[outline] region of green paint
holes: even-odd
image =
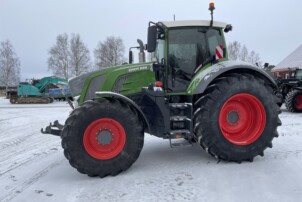
[[[112,91],[115,84],[119,79],[120,77],[130,75],[129,79],[123,83],[122,87],[118,93],[128,96],[126,95],[136,94],[141,92],[142,87],[147,87],[151,83],[155,83],[155,77],[153,72],[151,71],[152,63],[142,63],[138,64],[130,64],[107,68],[91,74],[87,78],[83,87],[81,95],[79,105],[83,102],[86,95],[88,91],[90,85],[93,79],[102,75],[104,78],[103,84],[99,87],[98,91]],[[207,64],[196,73],[192,80],[189,84],[185,92],[172,93],[164,92],[168,95],[193,95],[197,87],[201,81],[212,69],[211,63]],[[168,57],[169,53],[168,46],[168,34],[169,30],[165,29],[164,57],[165,65],[168,66]],[[223,29],[220,30],[223,46],[226,47]],[[219,61],[219,62],[228,60],[228,56],[225,48],[224,58]],[[164,73],[164,78],[170,78],[168,75],[169,71],[167,67]],[[191,28],[189,27],[183,27],[179,29]],[[165,83],[165,79],[161,78],[164,83]],[[175,27],[170,29],[176,29]]]
[[[147,87],[151,83],[155,82],[154,74],[151,70],[151,63],[142,63],[138,64],[131,64],[114,67],[107,68],[94,73],[87,77],[81,95],[80,99],[79,104],[83,103],[87,93],[92,80],[97,77],[105,75],[103,85],[99,87],[98,91],[112,91],[116,81],[122,76],[131,75],[131,76],[124,84],[121,89],[120,94],[126,95],[135,94],[141,92],[142,87]]]

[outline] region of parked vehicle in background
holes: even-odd
[[[277,96],[281,98],[281,102],[279,105],[281,106],[282,103],[285,103],[287,109],[292,112],[302,112],[302,69],[296,69],[296,70],[290,73],[291,77],[284,79],[277,78],[276,82],[277,82],[278,87]]]
[[[13,104],[32,103],[40,103],[45,104],[50,103],[54,101],[54,99],[63,100],[67,98],[71,98],[70,89],[69,91],[67,79],[59,78],[59,77],[52,76],[50,77],[45,77],[41,79],[33,79],[31,83],[27,82],[20,82],[18,85],[17,89],[17,93],[18,94],[14,95],[11,94],[10,98],[10,102]]]

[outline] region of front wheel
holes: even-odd
[[[108,175],[116,175],[123,171],[127,170],[138,158],[143,146],[144,140],[144,134],[143,125],[134,110],[133,110],[126,104],[114,99],[102,99],[97,101],[90,101],[86,102],[80,107],[74,110],[66,121],[65,125],[62,132],[62,144],[65,156],[69,161],[71,165],[77,169],[80,173],[88,174],[90,176],[97,176],[104,177]]]
[[[238,162],[247,161],[252,161],[255,156],[259,155],[263,155],[263,151],[268,147],[272,147],[272,139],[278,136],[277,130],[277,126],[282,124],[277,114],[281,111],[275,101],[273,90],[261,80],[249,75],[232,74],[218,79],[205,91],[206,93],[195,102],[194,125],[194,131],[199,144],[210,154],[219,159]]]
[[[297,90],[295,89],[287,94],[285,100],[285,104],[287,109],[291,112],[302,112],[302,90]]]

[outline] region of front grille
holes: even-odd
[[[105,76],[103,75],[101,76],[100,76],[93,78],[91,82],[90,83],[85,99],[85,100],[89,100],[94,98],[96,97],[95,94],[96,91],[99,91],[100,87],[103,85],[104,79]]]
[[[122,89],[125,82],[131,78],[131,75],[126,75],[119,77],[117,81],[115,83],[112,90],[113,92],[120,93],[120,92]]]
[[[71,93],[73,97],[76,96],[80,95],[84,86],[85,82],[87,78],[88,77],[92,74],[96,72],[95,70],[94,72],[92,72],[86,73],[74,78],[70,79],[68,83]]]

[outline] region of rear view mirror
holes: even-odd
[[[132,64],[133,62],[133,53],[130,49],[129,54],[129,64]]]
[[[157,27],[155,26],[152,26],[148,27],[148,38],[147,51],[150,52],[154,52],[156,48],[157,32]]]
[[[233,28],[231,24],[227,24],[224,30],[225,33],[229,33],[227,32],[232,31]]]

